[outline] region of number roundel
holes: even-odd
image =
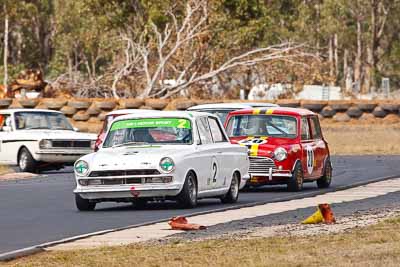
[[[314,166],[314,152],[311,146],[307,146],[306,148],[307,156],[307,170],[309,174],[312,174]]]

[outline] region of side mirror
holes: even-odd
[[[73,129],[75,132],[79,132],[79,129],[77,127],[73,127]]]

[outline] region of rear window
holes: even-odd
[[[230,118],[227,127],[227,132],[230,137],[241,136],[267,136],[281,138],[297,138],[297,120],[295,117],[279,115],[238,115]]]

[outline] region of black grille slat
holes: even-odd
[[[116,170],[98,171],[94,171],[90,173],[89,177],[100,177],[119,176],[126,176],[145,175],[159,175],[160,173],[158,170],[154,169],[144,169],[140,170]]]
[[[52,143],[52,147],[57,148],[90,148],[91,146],[91,141],[79,140],[53,140]]]

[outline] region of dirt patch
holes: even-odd
[[[12,172],[10,173],[0,174],[0,181],[11,180],[16,180],[27,179],[32,178],[38,176],[37,174],[24,172],[16,173]]]

